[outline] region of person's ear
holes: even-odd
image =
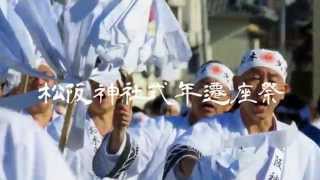
[[[285,94],[287,94],[291,92],[291,86],[289,84],[285,84],[284,87]]]
[[[291,88],[289,84],[285,83],[283,86],[283,90],[281,90],[283,93],[280,99],[281,100],[283,100],[285,97],[285,95],[291,92]]]

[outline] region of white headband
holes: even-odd
[[[265,49],[255,49],[246,53],[242,59],[241,63],[238,70],[238,75],[241,75],[250,69],[256,67],[264,67],[269,68],[277,72],[283,79],[285,82],[287,75],[287,62],[279,52]]]
[[[203,79],[208,78],[213,78],[217,80],[224,85],[230,90],[232,91],[234,89],[233,86],[233,79],[234,73],[226,66],[220,63],[214,62],[210,63],[209,63],[201,67],[198,71],[196,77],[196,83]]]

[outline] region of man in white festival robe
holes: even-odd
[[[61,154],[51,138],[30,118],[19,113],[2,108],[0,108],[0,156],[1,160],[0,169],[0,179],[3,180],[58,180],[56,179],[75,180],[68,166],[65,162]]]
[[[283,57],[278,52],[264,49],[256,49],[248,52],[242,59],[237,75],[234,79],[235,85],[241,93],[243,89],[238,87],[245,87],[252,91],[244,102],[243,97],[239,98],[240,107],[232,113],[227,113],[213,117],[199,123],[190,129],[175,142],[175,144],[169,152],[164,179],[188,179],[193,171],[192,179],[237,179],[242,180],[246,179],[273,180],[315,180],[320,178],[320,176],[316,169],[320,164],[320,149],[313,141],[301,133],[294,124],[288,125],[278,121],[274,114],[274,110],[279,102],[283,99],[286,92],[288,92],[288,86],[285,82],[287,74],[287,64]],[[265,82],[271,82],[272,86],[271,103],[269,104],[265,99],[267,90]],[[197,164],[194,170],[193,169],[196,162]]]
[[[178,137],[186,131],[190,127],[196,123],[202,118],[217,114],[222,113],[230,109],[229,99],[233,88],[232,81],[233,73],[228,67],[218,62],[213,61],[205,64],[201,67],[197,74],[194,88],[190,96],[191,108],[186,116],[162,116],[155,119],[149,119],[137,126],[131,127],[127,130],[127,126],[120,128],[116,128],[106,136],[95,157],[93,163],[94,170],[97,175],[101,177],[116,177],[124,171],[128,177],[138,176],[138,179],[153,179],[158,180],[162,178],[163,171],[165,163],[165,159],[168,148],[174,141]],[[206,98],[204,94],[212,85],[219,85],[225,96],[213,97],[213,95],[209,95]],[[222,105],[218,102],[228,102]],[[210,101],[211,98],[216,101]],[[204,102],[205,99],[209,100]]]

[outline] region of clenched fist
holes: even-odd
[[[132,118],[132,110],[131,105],[129,105],[123,104],[118,102],[114,110],[113,119],[113,130],[111,134],[111,137],[108,149],[108,152],[113,154],[117,152],[118,152],[119,149],[123,141],[126,134],[126,130],[129,126],[131,122]]]

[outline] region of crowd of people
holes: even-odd
[[[204,96],[190,96],[191,105],[186,111],[181,111],[183,104],[172,98],[155,106],[151,102],[143,109],[122,102],[120,97],[116,97],[116,103],[111,104],[111,98],[105,91],[101,102],[98,97],[92,97],[92,103],[83,109],[75,110],[74,114],[85,114],[81,116],[74,116],[74,118],[84,118],[84,131],[74,136],[82,136],[83,141],[72,142],[79,147],[67,146],[64,156],[57,150],[65,116],[65,110],[57,110],[58,108],[65,109],[65,105],[55,104],[51,99],[47,102],[40,102],[19,112],[1,108],[2,157],[3,175],[4,179],[19,179],[24,176],[37,177],[41,179],[46,176],[50,179],[56,178],[69,179],[73,176],[79,179],[214,179],[319,179],[316,169],[320,163],[319,134],[319,111],[311,116],[311,106],[305,104],[296,96],[289,93],[289,86],[286,82],[286,62],[278,52],[264,49],[255,49],[245,55],[239,67],[239,71],[235,75],[227,66],[217,61],[210,61],[202,65],[195,77],[193,92],[201,94],[211,84],[217,82],[222,84],[224,96],[211,93],[211,101],[204,102]],[[271,97],[275,100],[271,104],[266,103],[264,94],[260,94],[263,82],[271,82],[276,83],[276,88]],[[53,87],[55,81],[31,76],[27,87],[28,91],[39,89],[46,83]],[[222,105],[218,103],[242,93],[240,87],[244,81],[251,91],[244,102],[244,96],[238,96],[236,102]],[[38,70],[48,74],[53,73],[49,66],[41,63]],[[99,87],[99,83],[93,80],[89,80],[89,87],[92,92]],[[10,97],[11,93],[18,94],[21,82],[4,96]],[[102,86],[106,86],[121,80],[120,71],[115,79]],[[9,82],[4,78],[2,82],[2,91]],[[266,55],[273,57],[275,62],[264,59]],[[38,165],[42,165],[43,169],[38,169]],[[276,95],[276,91],[284,92]],[[214,69],[220,69],[217,73]],[[21,162],[17,158],[22,157]],[[60,163],[64,165],[54,165]]]
[[[183,179],[206,180],[320,180],[320,175],[317,169],[320,165],[320,103],[306,103],[293,94],[287,81],[287,61],[278,51],[266,49],[251,49],[238,59],[239,65],[235,73],[221,61],[212,60],[205,63],[198,69],[187,97],[188,105],[175,98],[169,98],[165,101],[160,96],[146,103],[144,107],[134,106],[134,98],[119,95],[124,92],[126,84],[134,82],[130,74],[125,74],[119,69],[107,69],[109,76],[91,76],[83,82],[85,100],[70,104],[50,98],[46,101],[39,98],[38,102],[19,109],[0,107],[0,180],[49,180],[53,179],[72,180],[98,180],[117,179],[140,180],[179,180]],[[33,92],[46,87],[52,88],[59,84],[58,80],[50,77],[58,76],[50,64],[42,60],[35,69],[46,76],[33,76],[11,69],[7,71],[5,65],[0,64],[0,103],[9,98]],[[117,85],[119,92],[115,97],[109,88]],[[102,62],[97,57],[94,67],[99,68]],[[95,95],[102,88],[100,96]],[[68,138],[64,145],[62,138]],[[22,103],[16,100],[16,104]]]

